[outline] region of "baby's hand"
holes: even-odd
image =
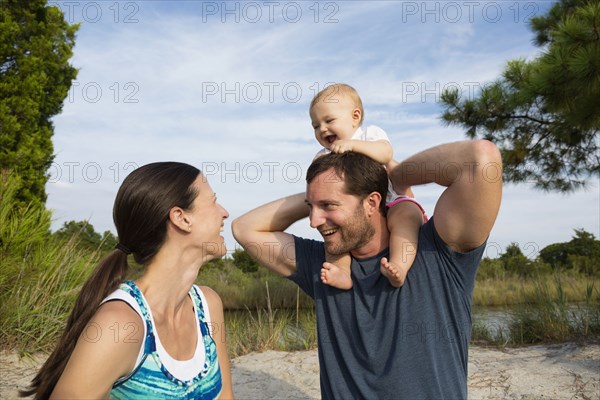
[[[353,149],[352,140],[337,140],[332,144],[330,148],[331,152],[336,153],[343,153],[354,150]]]
[[[393,185],[394,191],[400,196],[405,196],[413,198],[415,197],[413,192],[410,186],[404,186],[406,187],[395,185]]]

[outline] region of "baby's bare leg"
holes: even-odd
[[[415,197],[413,192],[410,186],[401,186],[396,182],[392,181],[392,185],[394,190],[398,195],[403,196],[407,196],[413,198]],[[389,175],[393,169],[399,165],[397,161],[392,159],[391,161],[386,164],[386,170],[388,174]]]
[[[323,267],[321,270],[321,279],[323,283],[340,289],[349,289],[353,286],[350,272],[351,258],[349,254],[344,254],[340,256],[334,256],[327,253],[326,258],[327,262],[323,263]]]
[[[423,217],[421,212],[415,204],[406,202],[398,204],[388,209],[387,222],[390,233],[390,259],[382,258],[381,263],[381,273],[389,279],[392,286],[400,287],[404,284],[407,274],[415,259],[417,250],[419,229],[423,222]]]

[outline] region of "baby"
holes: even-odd
[[[310,105],[309,112],[316,139],[325,148],[318,152],[315,158],[331,152],[338,153],[353,151],[366,155],[384,165],[389,172],[398,163],[392,159],[393,151],[391,144],[385,132],[376,126],[368,126],[365,130],[361,127],[364,115],[362,102],[356,90],[347,84],[335,84],[327,87],[316,95]],[[390,259],[381,259],[381,273],[388,278],[391,284],[396,287],[402,286],[416,255],[419,229],[414,229],[415,224],[406,224],[406,212],[410,212],[410,221],[418,220],[421,224],[428,219],[422,207],[413,199],[410,187],[402,188],[396,186],[397,194],[389,182],[387,202],[387,222],[390,233]],[[323,283],[341,289],[349,289],[353,286],[350,271],[351,259],[349,254],[337,255],[326,254],[326,260],[321,271],[321,279]],[[403,222],[398,217],[401,207],[410,207],[410,210],[403,208]],[[398,204],[409,202],[418,205],[418,209],[407,204],[401,205]]]

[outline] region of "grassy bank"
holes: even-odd
[[[3,253],[0,274],[0,346],[25,352],[48,351],[54,344],[64,325],[80,286],[101,256],[80,250],[75,240],[65,243],[54,242],[50,240],[30,249],[19,258]],[[474,306],[509,306],[514,319],[499,338],[484,325],[479,325],[475,319],[473,337],[475,341],[496,344],[519,344],[576,340],[592,340],[600,338],[600,283],[587,276],[570,273],[523,279],[516,276],[503,278],[478,280],[475,286]],[[212,287],[220,294],[227,310],[227,325],[215,334],[226,334],[231,356],[238,356],[251,351],[308,349],[316,346],[314,313],[311,300],[293,284],[262,269],[254,273],[242,273],[228,258],[211,263],[201,270],[198,283]],[[572,304],[584,306],[591,311],[573,317]]]
[[[87,276],[97,255],[80,250],[75,239],[63,242],[51,240],[50,230],[51,214],[40,204],[31,204],[26,207],[18,207],[15,197],[19,177],[0,172],[0,347],[5,348],[15,348],[21,351],[43,351],[51,348],[63,326],[72,307],[80,285]]]
[[[477,278],[473,295],[473,305],[478,306],[498,307],[507,306],[513,306],[525,304],[538,304],[545,303],[549,297],[562,299],[566,302],[588,302],[600,304],[600,279],[583,274],[571,271],[540,275],[524,278],[516,274],[507,274],[500,278]]]
[[[228,259],[215,260],[208,263],[201,268],[196,284],[208,286],[215,290],[221,296],[225,310],[265,309],[285,309],[308,308],[313,307],[313,300],[300,290],[297,285],[263,268],[259,268],[256,272],[243,272],[235,266],[232,260]]]
[[[513,297],[519,302],[506,311],[509,321],[501,326],[496,325],[491,329],[490,325],[483,321],[474,320],[472,339],[476,342],[481,342],[500,346],[573,341],[592,341],[600,340],[600,304],[596,282],[590,281],[584,286],[584,282],[577,281],[571,274],[564,276],[557,274],[552,277],[545,277],[529,282],[525,282],[522,286],[522,295]]]
[[[54,344],[65,322],[81,284],[94,266],[99,256],[79,251],[74,243],[59,245],[48,242],[22,259],[3,260],[0,278],[0,315],[0,345],[4,348],[17,349],[22,352],[48,351]],[[600,336],[600,303],[598,293],[599,284],[588,277],[571,275],[558,275],[525,280],[515,278],[499,281],[487,279],[476,283],[475,306],[501,305],[509,308],[512,320],[499,335],[474,319],[473,341],[500,345],[514,345],[575,340],[598,340]],[[241,273],[227,260],[211,265],[202,273],[197,283],[212,287],[220,294],[226,307],[226,327],[216,327],[215,335],[226,335],[232,357],[255,351],[273,349],[289,351],[316,347],[315,318],[311,300],[288,281],[261,270],[253,274]],[[575,312],[580,307],[587,312]]]
[[[277,350],[284,351],[309,350],[317,347],[316,326],[316,318],[314,309],[300,309],[299,311],[288,309],[266,310],[262,309],[250,310],[243,311],[232,311],[226,312],[226,334],[229,353],[232,358],[255,351]]]

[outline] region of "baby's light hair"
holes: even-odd
[[[347,84],[343,83],[335,83],[326,87],[315,95],[310,104],[309,111],[320,101],[329,102],[333,102],[337,101],[331,98],[331,97],[338,94],[349,97],[352,101],[354,103],[354,107],[359,109],[361,112],[361,119],[359,123],[362,124],[364,117],[364,111],[361,99],[357,91],[351,86]]]

